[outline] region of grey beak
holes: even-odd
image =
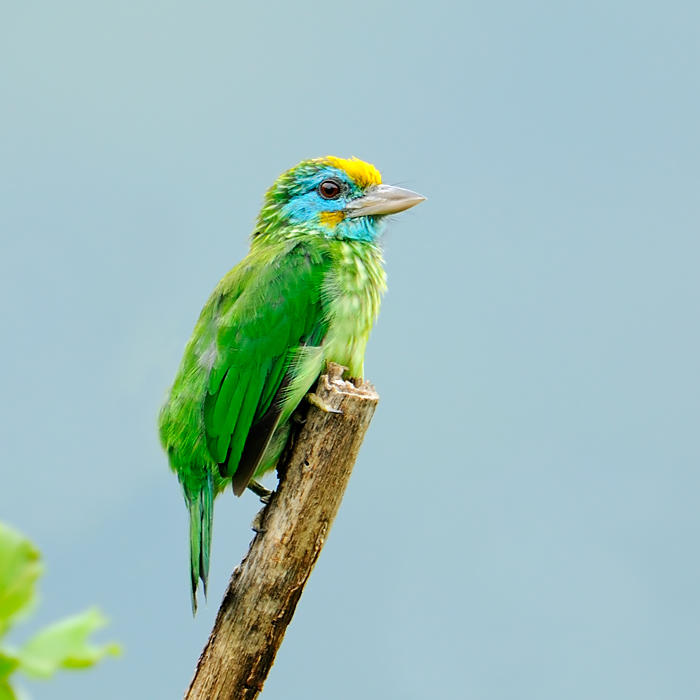
[[[344,210],[347,217],[352,218],[361,216],[394,214],[410,208],[425,200],[424,196],[410,190],[399,187],[381,184],[372,186],[368,189],[365,195],[349,202]]]

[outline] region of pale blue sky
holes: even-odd
[[[267,700],[468,698],[476,700],[695,699],[700,696],[700,515],[699,227],[700,217],[700,7],[696,2],[276,3],[81,2],[5,2],[0,12],[0,273],[2,406],[0,517],[33,537],[45,553],[47,569],[36,625],[97,602],[112,619],[107,637],[121,640],[127,653],[90,673],[65,675],[50,686],[30,685],[36,698],[180,698],[210,627],[230,573],[247,548],[257,500],[226,495],[217,502],[210,602],[192,622],[187,596],[186,509],[156,439],[155,416],[202,303],[222,274],[241,258],[264,190],[280,172],[308,156],[356,155],[376,163],[387,181],[420,191],[430,199],[394,221],[385,239],[389,289],[369,350],[365,369],[383,396],[330,539],[307,587],[262,696]]]

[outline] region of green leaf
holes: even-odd
[[[97,646],[90,645],[88,638],[93,632],[106,624],[106,620],[98,610],[91,609],[83,613],[56,623],[41,631],[21,647],[18,653],[20,668],[28,674],[36,677],[47,678],[60,668],[83,668],[91,666],[107,655],[119,655],[120,647],[114,643]]]
[[[19,660],[12,654],[5,650],[0,650],[0,684],[19,666]]]
[[[17,697],[13,690],[7,681],[0,680],[0,700],[17,700]]]
[[[17,532],[0,523],[0,637],[8,630],[14,618],[20,613],[28,608],[36,596],[35,584],[42,571],[39,552],[30,541]]]

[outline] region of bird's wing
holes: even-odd
[[[216,356],[209,377],[208,390],[204,403],[204,423],[208,448],[223,477],[233,477],[235,493],[242,493],[256,469],[279,420],[283,390],[290,379],[290,363],[301,345],[319,345],[327,329],[322,290],[326,262],[319,254],[299,244],[274,259],[247,267],[237,289],[222,293],[215,316],[217,325]]]

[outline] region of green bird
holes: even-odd
[[[190,569],[193,613],[196,609],[199,579],[207,593],[214,498],[230,483],[238,497],[248,487],[260,494],[262,488],[253,480],[274,468],[287,440],[292,414],[330,361],[346,366],[351,377],[362,377],[366,342],[378,313],[385,282],[382,254],[378,242],[386,216],[411,208],[425,198],[407,189],[382,184],[377,168],[356,158],[326,157],[304,161],[281,175],[267,192],[252,236],[249,254],[221,280],[203,308],[159,418],[160,437],[171,467],[178,476],[189,512]]]

